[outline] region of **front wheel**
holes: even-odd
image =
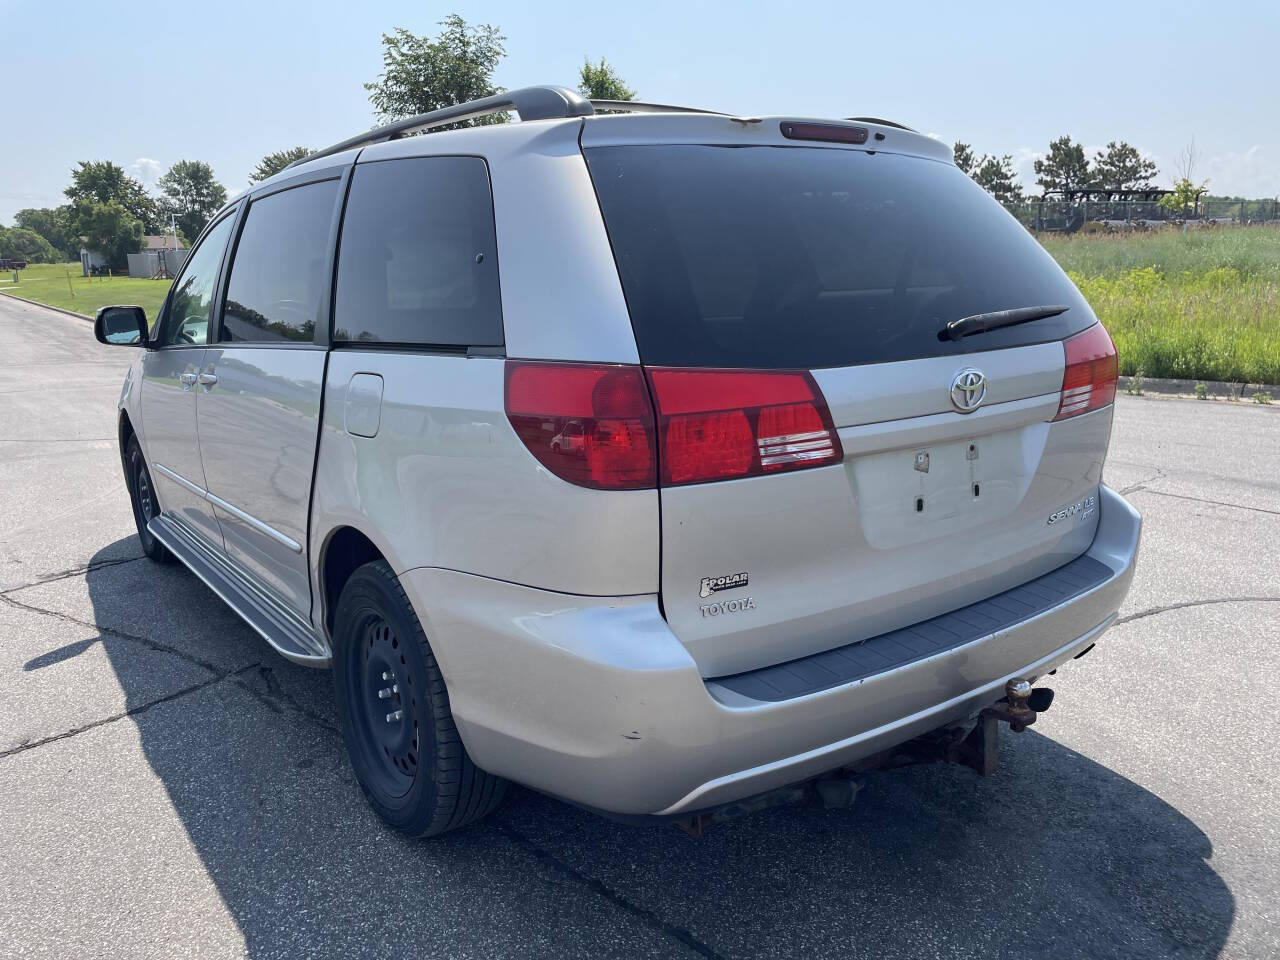
[[[478,769],[468,756],[452,718],[444,681],[424,632],[396,576],[383,560],[358,567],[344,587],[335,612],[333,664],[337,709],[354,772],[370,805],[386,823],[412,836],[430,836],[461,827],[486,815],[500,803],[507,781]]]
[[[149,521],[159,515],[160,511],[153,483],[139,443],[136,436],[130,436],[125,449],[126,478],[138,535],[145,554],[155,562],[168,563],[174,559],[170,551],[154,537],[148,528]]]

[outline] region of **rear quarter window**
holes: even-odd
[[[430,157],[377,161],[355,166],[340,239],[335,310],[335,342],[459,347],[504,345],[492,200],[486,163],[477,157]]]
[[[610,237],[643,362],[662,365],[773,368],[817,368],[912,359],[1060,340],[1091,325],[1095,318],[1078,291],[1038,242],[967,176],[949,164],[923,158],[846,149],[795,147],[731,147],[688,145],[631,145],[584,149]],[[937,332],[950,320],[990,311],[1047,304],[1068,305],[1066,314],[953,341],[939,341]]]

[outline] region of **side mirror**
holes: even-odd
[[[147,340],[147,325],[145,311],[140,306],[130,305],[121,306],[104,306],[97,311],[94,324],[95,337],[101,343],[111,345],[129,345],[134,346],[145,345]]]

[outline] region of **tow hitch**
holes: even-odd
[[[1050,708],[1054,695],[1053,690],[1045,687],[1033,689],[1030,682],[1022,678],[1013,678],[1005,684],[1005,699],[980,711],[977,725],[961,740],[952,742],[944,752],[944,761],[969,766],[982,776],[991,776],[998,766],[999,752],[999,722],[1006,722],[1013,733],[1020,733],[1035,722],[1039,714]]]

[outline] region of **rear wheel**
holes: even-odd
[[[388,824],[412,836],[430,836],[460,827],[483,817],[500,803],[507,782],[478,769],[468,756],[453,721],[443,678],[422,628],[397,578],[383,560],[358,567],[344,587],[335,613],[333,666],[337,707],[353,769],[365,795],[375,812]]]
[[[160,509],[148,468],[136,436],[130,436],[125,452],[126,476],[138,535],[145,554],[154,561],[161,563],[171,562],[174,558],[168,549],[160,543],[148,529],[149,521],[160,514]]]

